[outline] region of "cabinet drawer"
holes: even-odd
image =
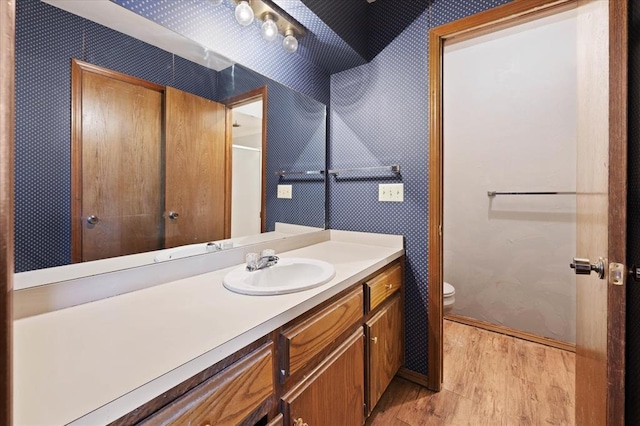
[[[202,425],[236,425],[240,423],[270,397],[274,396],[273,363],[273,344],[269,343],[209,379],[184,395],[146,420],[142,424],[147,425],[188,424],[193,426]]]
[[[370,280],[366,282],[364,286],[366,302],[367,312],[373,310],[388,298],[397,292],[402,284],[402,269],[400,263],[396,263],[396,264]]]
[[[316,355],[322,351],[362,318],[363,306],[363,295],[361,289],[357,289],[300,324],[282,332],[283,347],[284,351],[283,368],[287,375],[294,374]]]

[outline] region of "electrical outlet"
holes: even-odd
[[[292,199],[292,185],[278,185],[277,190],[277,198],[284,199]]]
[[[378,200],[382,202],[403,202],[403,184],[401,183],[399,184],[379,184],[379,196]]]

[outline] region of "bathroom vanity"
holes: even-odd
[[[303,292],[271,296],[246,296],[224,289],[222,279],[237,263],[203,274],[15,321],[15,424],[224,424],[323,424],[362,425],[403,362],[403,237],[322,230],[309,245],[278,253],[281,258],[302,257],[327,261],[335,267],[336,275],[330,282]],[[219,253],[206,254],[213,260]]]

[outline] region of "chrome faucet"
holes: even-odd
[[[209,252],[215,252],[220,251],[223,249],[222,244],[219,244],[214,242],[210,242],[206,244],[206,251]]]
[[[275,256],[274,251],[270,249],[263,250],[261,257],[259,257],[257,253],[250,253],[246,255],[246,259],[247,263],[246,268],[247,271],[251,272],[267,268],[274,265],[278,262],[279,258]]]

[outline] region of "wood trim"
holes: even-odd
[[[233,115],[231,109],[225,106],[225,116],[226,120],[225,129],[225,142],[226,146],[225,163],[225,197],[224,204],[225,202],[224,215],[224,235],[225,239],[231,238],[231,212],[232,190],[232,171],[233,153],[232,144],[233,146],[232,137],[232,117]]]
[[[577,0],[516,0],[509,3],[442,25],[431,30],[444,38],[449,42],[458,42],[518,25],[577,7]]]
[[[83,73],[88,72],[163,93],[165,92],[165,86],[160,85],[125,74],[104,68],[72,58],[71,63],[71,259],[72,263],[82,262],[82,234],[83,230],[82,213],[82,184],[83,180],[82,171],[82,87]]]
[[[609,6],[609,204],[608,227],[608,257],[610,261],[624,264],[626,260],[627,184],[628,92],[628,1],[610,1]],[[609,386],[607,398],[607,425],[623,425],[625,408],[625,351],[626,287],[609,284],[607,302],[607,337],[607,379]]]
[[[550,338],[500,325],[493,324],[488,322],[460,315],[452,314],[448,314],[444,319],[470,326],[489,331],[536,343],[574,353],[576,352],[576,345],[571,343],[566,342]]]
[[[231,109],[254,102],[258,100],[262,100],[262,178],[261,201],[261,232],[266,232],[266,210],[267,176],[267,150],[268,110],[268,86],[265,85],[232,97],[226,98],[220,102]],[[229,159],[228,186],[228,194],[231,194],[231,162],[232,158],[230,154]],[[231,197],[228,197],[229,221],[229,236],[230,238],[231,206]],[[228,142],[230,151],[232,146],[232,132],[228,132]],[[231,114],[229,114],[227,130],[231,128],[232,121]]]
[[[429,286],[428,309],[428,388],[435,391],[441,390],[443,377],[443,338],[442,311],[443,297],[442,291],[443,275],[443,243],[441,229],[443,222],[443,135],[442,106],[443,50],[445,42],[458,41],[506,28],[576,7],[577,0],[518,0],[432,29],[429,33],[429,177],[428,214],[428,280]]]
[[[15,95],[15,0],[1,0],[0,5],[0,219],[0,245],[1,249],[0,262],[0,360],[0,424],[12,425],[13,411],[12,390],[13,386],[12,371],[12,349],[13,321],[12,307],[14,264],[14,189]]]
[[[429,387],[428,376],[410,370],[405,367],[401,367],[396,375],[406,380],[424,387]]]

